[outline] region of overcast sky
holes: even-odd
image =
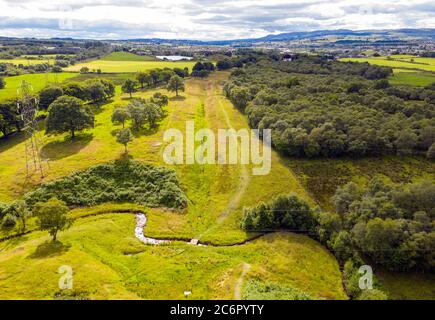
[[[424,28],[435,28],[435,1],[421,0],[361,0],[243,0],[237,1],[197,0],[42,0],[0,0],[0,36],[39,37],[64,37],[108,39],[148,37],[212,40],[251,38],[277,33],[326,29],[339,29],[343,28],[356,30],[369,29]]]

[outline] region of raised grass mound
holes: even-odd
[[[135,161],[119,161],[94,166],[84,171],[78,172],[55,181],[43,184],[34,191],[30,192],[25,195],[26,202],[31,205],[55,197],[66,202],[70,206],[91,206],[108,202],[129,202],[151,207],[166,207],[176,209],[184,209],[187,205],[187,199],[181,189],[174,170],[150,165],[145,165]]]

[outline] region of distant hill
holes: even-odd
[[[328,30],[323,30],[296,32],[290,32],[277,34],[273,34],[258,38],[249,38],[226,40],[220,40],[206,41],[190,39],[174,39],[152,38],[144,38],[126,39],[112,40],[108,39],[104,41],[139,42],[157,44],[167,43],[171,44],[186,45],[249,45],[254,43],[290,41],[301,40],[312,40],[324,38],[336,38],[335,41],[356,41],[360,40],[369,41],[386,41],[390,42],[399,41],[407,41],[415,39],[426,40],[435,40],[435,29],[426,28],[420,29],[411,29],[372,30],[350,30],[346,29]],[[68,37],[64,38],[56,37],[57,38],[45,39],[45,41],[96,41],[91,39],[73,39]],[[4,37],[0,36],[0,41],[17,40],[23,40],[23,39],[12,37]],[[24,38],[29,41],[39,41],[35,38]]]
[[[357,31],[345,29],[339,29],[337,30],[323,30],[300,32],[294,32],[284,33],[257,38],[240,39],[226,40],[208,41],[177,39],[162,39],[158,38],[146,39],[129,39],[123,41],[129,41],[153,43],[166,43],[177,44],[200,45],[230,45],[247,43],[272,42],[289,41],[320,38],[325,37],[337,37],[343,40],[350,37],[374,37],[378,40],[392,41],[409,40],[413,38],[435,40],[435,29],[405,29],[383,30],[365,30]]]

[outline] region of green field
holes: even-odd
[[[426,86],[431,84],[435,82],[435,73],[421,72],[415,72],[410,70],[402,69],[399,72],[398,69],[394,69],[394,75],[389,78],[390,83],[396,85],[403,85],[422,86]]]
[[[61,243],[52,244],[44,233],[37,231],[20,238],[0,243],[0,260],[2,268],[0,282],[0,299],[51,299],[59,292],[58,285],[59,278],[58,269],[61,265],[72,266],[74,273],[74,293],[82,298],[99,299],[184,299],[183,292],[187,290],[192,292],[188,299],[233,299],[244,293],[244,284],[250,279],[259,279],[265,282],[279,283],[284,287],[295,288],[310,295],[313,299],[347,299],[341,287],[341,276],[337,263],[332,255],[314,241],[304,236],[289,234],[272,234],[244,245],[228,247],[200,247],[178,242],[157,246],[144,245],[134,237],[135,220],[133,215],[113,212],[78,219],[72,228],[61,235]],[[249,265],[249,272],[242,273],[245,265]]]
[[[422,58],[402,55],[396,56],[392,55],[390,60],[385,56],[381,57],[359,58],[344,58],[339,60],[343,61],[366,62],[371,64],[391,67],[393,68],[410,69],[435,72],[435,58]],[[414,62],[411,62],[411,59],[414,59]]]
[[[47,63],[53,64],[54,62],[55,61],[51,58],[43,59],[27,59],[23,57],[19,57],[21,58],[11,59],[0,59],[0,63],[10,63],[16,65],[21,65],[19,64],[26,65],[32,65],[45,63],[49,62]]]
[[[100,59],[100,60],[107,61],[153,61],[158,60],[154,57],[150,56],[142,56],[127,52],[112,52],[112,53]]]
[[[26,74],[17,76],[7,77],[3,78],[6,82],[6,87],[0,90],[0,101],[15,98],[17,95],[17,88],[22,84],[20,83],[24,80],[30,83],[34,92],[37,92],[43,88],[50,83],[62,82],[78,75],[75,73],[47,73],[45,74]]]
[[[134,73],[140,71],[144,71],[159,68],[183,68],[188,67],[190,71],[196,62],[190,61],[171,62],[167,61],[137,61],[133,60],[129,61],[106,60],[100,59],[102,60],[95,60],[88,62],[83,62],[63,69],[66,71],[71,71],[78,72],[83,67],[87,67],[91,70],[95,70],[100,69],[104,73]]]
[[[396,85],[425,86],[435,82],[435,58],[424,58],[408,55],[392,55],[390,60],[387,56],[382,57],[362,58],[344,58],[339,60],[343,61],[366,62],[376,65],[388,66],[393,68],[394,75],[389,78],[390,83]]]

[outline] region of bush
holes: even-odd
[[[387,294],[380,290],[376,289],[372,289],[370,290],[365,290],[358,296],[356,300],[388,300],[388,298]]]
[[[272,230],[282,228],[294,231],[309,232],[313,232],[317,224],[313,210],[310,207],[307,202],[299,198],[293,194],[281,195],[267,203],[261,203],[255,207],[251,208],[244,208],[244,216],[241,223],[243,229],[251,231]]]
[[[108,202],[129,202],[151,207],[165,207],[177,209],[184,209],[187,205],[187,199],[180,187],[174,170],[142,164],[134,161],[119,161],[95,166],[85,171],[79,172],[61,179],[51,182],[42,185],[34,191],[26,194],[25,199],[28,204],[32,205],[38,202],[45,202],[54,197],[65,202],[69,206],[91,206]]]
[[[2,228],[8,229],[12,228],[16,225],[17,221],[17,218],[13,215],[14,214],[8,213],[3,217],[2,222]]]
[[[261,282],[257,280],[251,279],[247,281],[243,294],[243,299],[246,300],[313,300],[314,298],[307,293],[291,287],[284,287],[279,284],[275,283]]]

